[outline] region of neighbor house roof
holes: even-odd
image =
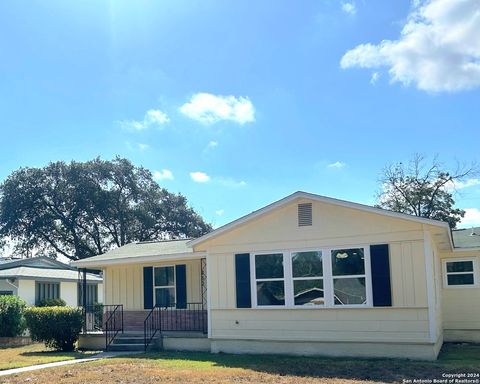
[[[452,231],[453,240],[454,242],[455,248],[480,248],[480,227],[475,227],[468,229],[457,229]]]
[[[78,274],[78,270],[72,268],[66,269],[58,269],[36,268],[21,266],[13,268],[0,270],[0,279],[15,279],[38,280],[45,280],[52,281],[50,280],[67,281],[78,281],[79,277]],[[94,282],[101,282],[102,278],[96,274],[87,273],[87,281]]]
[[[300,199],[307,199],[323,203],[345,207],[371,213],[416,222],[433,226],[441,227],[447,230],[450,242],[451,242],[450,232],[448,223],[436,220],[428,219],[369,206],[361,204],[300,191],[298,191],[290,195],[242,217],[223,226],[205,235],[190,241],[187,245],[195,246],[207,240],[211,239],[231,230],[270,212],[275,209],[279,208]]]
[[[0,260],[0,270],[16,268],[17,267],[27,267],[43,269],[54,269],[75,270],[74,268],[66,264],[54,259],[44,256],[40,256],[36,257],[17,259],[12,259]]]
[[[205,255],[202,253],[194,253],[192,248],[186,245],[191,239],[182,239],[178,240],[171,240],[131,243],[109,251],[104,254],[72,262],[71,264],[77,267],[96,267],[111,264],[115,264],[148,261],[153,261],[160,256],[165,260],[169,258],[193,258]]]

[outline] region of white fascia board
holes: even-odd
[[[114,265],[127,264],[134,264],[143,263],[158,262],[170,260],[187,260],[198,259],[202,258],[206,256],[206,252],[188,252],[186,253],[182,253],[162,255],[144,256],[138,257],[134,256],[128,257],[107,259],[97,260],[93,260],[89,261],[88,259],[78,260],[71,263],[73,265],[78,268],[87,268],[102,267]]]
[[[260,216],[270,212],[277,208],[281,207],[299,199],[306,199],[353,209],[394,218],[401,219],[434,226],[446,229],[450,232],[448,223],[436,220],[424,218],[377,208],[357,203],[336,199],[300,191],[292,194],[282,199],[268,205],[227,224],[203,236],[188,242],[187,245],[192,247],[237,227]]]

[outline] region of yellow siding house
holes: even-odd
[[[435,359],[444,341],[480,341],[480,236],[457,230],[462,245],[457,248],[447,223],[407,215],[303,192],[297,192],[196,239],[130,244],[102,255],[75,262],[76,267],[103,269],[105,304],[122,306],[125,331],[143,332],[146,343],[154,335],[161,336],[164,349],[201,349],[213,352],[385,357]],[[188,332],[206,335],[200,344],[187,337]]]

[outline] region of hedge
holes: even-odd
[[[82,308],[62,307],[30,307],[25,310],[25,319],[33,341],[44,342],[47,347],[63,351],[73,351],[77,340],[81,331],[83,323]]]
[[[42,299],[37,306],[40,307],[50,307],[59,306],[61,307],[66,306],[66,302],[62,299]]]
[[[23,312],[26,306],[26,302],[14,295],[2,295],[0,298],[0,337],[15,337],[21,335],[25,329],[25,322],[23,316]]]

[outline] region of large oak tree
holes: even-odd
[[[162,188],[155,182],[150,171],[142,167],[136,167],[128,160],[118,157],[111,161],[97,159],[85,162],[56,162],[42,168],[22,168],[15,171],[0,185],[0,236],[13,240],[16,252],[29,256],[33,250],[54,256],[59,254],[75,260],[103,253],[114,247],[118,247],[131,242],[175,238],[197,237],[210,231],[211,227],[188,205],[185,197],[179,194],[173,194]]]

